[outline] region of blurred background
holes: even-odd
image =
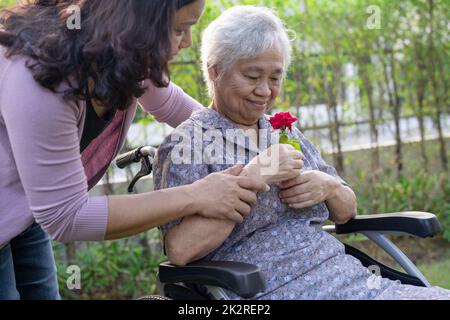
[[[201,31],[226,8],[241,4],[263,5],[274,9],[292,31],[293,45],[293,60],[281,94],[272,112],[289,111],[297,116],[299,129],[320,148],[325,159],[337,169],[341,176],[353,186],[358,198],[359,215],[411,210],[432,212],[437,215],[444,229],[443,233],[431,239],[418,239],[402,236],[392,237],[399,246],[419,267],[432,284],[450,289],[450,181],[449,177],[450,137],[449,87],[450,69],[450,2],[446,0],[236,0],[209,0],[200,23],[193,30],[193,45],[171,64],[171,79],[207,107],[209,101],[200,66]],[[155,277],[158,263],[164,259],[160,237],[157,230],[151,230],[139,236],[124,240],[93,243],[54,244],[62,296],[66,299],[126,299],[156,292]],[[157,146],[172,129],[139,110],[128,137],[124,151],[143,145]],[[101,184],[91,191],[93,195],[126,193],[127,184],[139,169],[137,165],[123,171],[114,166],[109,169]],[[389,258],[362,236],[346,236],[340,238],[392,267],[399,269]],[[66,271],[69,265],[78,265],[82,271],[81,290],[69,290],[65,284],[69,275]],[[142,192],[153,190],[151,176],[137,184],[137,191]],[[13,5],[16,0],[0,0],[0,6]]]

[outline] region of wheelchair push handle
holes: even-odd
[[[154,148],[147,146],[145,147],[141,147],[124,154],[120,156],[119,157],[116,161],[117,166],[121,169],[122,169],[130,165],[130,164],[139,162],[142,158],[147,157],[154,157],[156,152]]]
[[[152,147],[148,146],[144,146],[131,151],[123,155],[119,156],[116,162],[117,166],[122,169],[133,163],[141,162],[141,168],[139,172],[135,175],[128,187],[128,192],[133,194],[134,190],[135,184],[142,178],[149,175],[152,172],[153,160],[156,154],[156,149]]]

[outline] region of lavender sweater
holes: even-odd
[[[89,197],[87,179],[83,168],[80,152],[80,141],[83,131],[86,109],[85,103],[81,101],[69,103],[63,100],[61,95],[56,94],[40,86],[33,78],[30,72],[25,66],[26,58],[17,56],[7,60],[4,55],[4,48],[0,47],[0,249],[36,221],[49,233],[52,239],[64,242],[84,240],[104,240],[108,219],[108,206],[107,197]],[[151,113],[159,121],[175,127],[189,117],[193,110],[200,107],[199,103],[184,93],[182,89],[173,84],[166,88],[157,88],[148,83],[149,88],[139,101],[145,111]],[[138,101],[134,101],[126,113],[119,145],[122,145],[135,114]],[[118,153],[120,148],[116,148],[114,155]]]

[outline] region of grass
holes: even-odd
[[[431,285],[440,287],[450,289],[450,254],[450,244],[444,239],[438,237],[422,239],[414,237],[402,236],[388,236],[388,238],[404,252],[425,276]],[[405,272],[389,255],[378,247],[364,236],[359,234],[352,234],[348,235],[336,235],[339,240],[356,248],[364,252],[376,260],[392,268],[401,272]]]
[[[450,253],[448,253],[446,257],[439,261],[431,263],[423,263],[418,265],[418,267],[429,281],[432,286],[438,286],[443,288],[450,289]]]

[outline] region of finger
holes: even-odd
[[[242,163],[238,163],[233,166],[227,169],[222,171],[222,173],[228,174],[232,175],[237,176],[242,172],[244,165]]]
[[[300,188],[299,190],[299,186],[295,186],[288,189],[284,190],[279,193],[279,197],[282,199],[290,198],[291,197],[298,196],[304,193]]]
[[[295,169],[299,169],[303,168],[304,164],[302,160],[293,160],[293,168]]]
[[[255,191],[256,192],[266,192],[270,190],[270,187],[265,183],[259,180],[250,178],[248,177],[239,177],[238,181],[238,185],[242,188]]]
[[[308,208],[316,204],[318,204],[313,200],[309,200],[304,202],[294,204],[290,204],[289,207],[296,209],[299,209]]]
[[[283,198],[282,201],[283,202],[287,204],[295,204],[304,202],[312,200],[312,194],[310,193],[306,193],[304,194],[298,195],[286,198]]]
[[[250,212],[251,211],[251,207],[247,204],[244,202],[240,201],[236,206],[236,211],[241,214],[242,218],[243,217],[247,216]]]
[[[307,182],[308,180],[305,179],[304,174],[305,173],[301,173],[300,175],[292,179],[287,180],[282,182],[281,184],[281,188],[284,189],[288,189],[298,185],[301,185]]]
[[[290,188],[299,184],[300,178],[301,175],[294,178],[283,181],[279,183],[279,187],[282,189],[286,189]]]
[[[236,223],[240,223],[239,224],[243,222],[243,217],[240,213],[235,210],[234,210],[232,211],[231,211],[227,214],[228,218]]]
[[[251,191],[245,189],[241,189],[239,192],[239,199],[250,205],[252,205],[256,204],[257,200],[257,197],[255,193]]]
[[[308,189],[306,185],[296,185],[292,187],[291,188],[282,190],[279,194],[280,198],[282,198],[282,199],[300,195],[308,193],[312,192],[311,191],[311,189]]]
[[[310,180],[307,172],[302,172],[300,175],[292,179],[287,180],[282,182],[281,184],[281,188],[284,189],[288,189],[292,187],[297,185],[301,185],[308,182]]]
[[[293,146],[289,144],[284,144],[285,143],[281,144],[277,144],[273,146],[276,148],[284,148],[288,150],[286,151],[292,151],[296,150]]]
[[[300,151],[294,150],[295,151],[291,151],[289,154],[290,157],[294,159],[299,159],[300,161],[303,157],[303,155]]]

